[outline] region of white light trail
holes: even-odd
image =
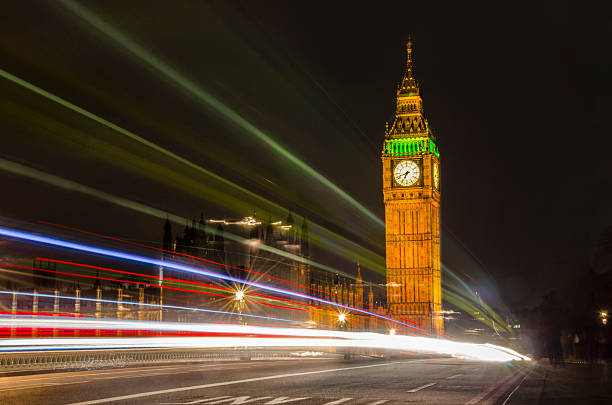
[[[496,361],[531,360],[511,349],[487,344],[473,344],[433,338],[394,335],[366,332],[351,332],[298,328],[286,328],[223,324],[183,323],[82,318],[78,319],[42,319],[22,317],[1,316],[0,323],[4,328],[37,328],[93,330],[145,330],[157,332],[193,332],[210,336],[168,337],[58,338],[40,338],[6,339],[0,340],[0,351],[70,350],[79,349],[161,348],[299,348],[303,349],[328,348],[344,348],[375,349],[449,355],[485,361]]]
[[[250,314],[245,314],[234,312],[200,308],[182,306],[146,303],[105,299],[78,297],[37,293],[32,293],[0,290],[0,294],[26,296],[44,298],[57,298],[66,300],[107,303],[122,305],[128,305],[144,307],[152,307],[162,309],[183,310],[216,314],[254,318],[277,321],[290,322],[298,322],[298,321],[281,318]]]

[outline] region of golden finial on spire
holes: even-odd
[[[413,45],[411,36],[409,35],[408,34],[407,44],[406,42],[407,56],[407,71],[410,72],[412,71],[412,55],[411,57],[412,51],[412,45]]]

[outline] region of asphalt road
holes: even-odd
[[[487,403],[503,403],[533,369],[533,365],[478,362],[453,359],[373,360],[303,359],[299,360],[222,362],[218,363],[176,364],[157,366],[5,376],[0,378],[0,404],[96,404],[100,403],[169,405],[174,404],[296,404],[345,405],[355,404],[372,405],[402,403],[466,404]]]

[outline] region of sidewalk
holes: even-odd
[[[612,364],[607,363],[601,364],[577,363],[563,363],[554,367],[547,362],[534,363],[532,369],[518,389],[510,398],[506,404],[612,404]]]

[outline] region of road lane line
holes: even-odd
[[[275,375],[245,379],[228,381],[198,385],[194,386],[180,387],[162,390],[152,391],[126,395],[79,402],[68,405],[91,405],[136,398],[140,398],[150,396],[169,393],[179,392],[207,388],[253,382],[292,377],[317,374],[339,372],[351,370],[368,368],[386,366],[396,364],[405,364],[410,362],[402,361],[397,362],[393,362],[361,366],[339,368],[297,373]]]
[[[283,397],[279,397],[265,403],[264,405],[270,405],[283,404],[285,403],[297,401],[309,399],[311,397],[301,397],[297,398]]]
[[[2,377],[1,382],[7,382],[11,380],[23,382],[28,381],[53,380],[62,379],[69,377],[76,377],[80,378],[90,376],[100,376],[110,374],[120,375],[139,372],[154,371],[162,371],[168,368],[186,368],[190,365],[186,365],[178,367],[162,366],[156,368],[155,366],[139,367],[127,369],[121,369],[92,371],[74,371],[62,372],[60,375],[56,374],[43,374],[19,376],[10,376]],[[219,364],[210,364],[198,366],[198,368],[202,368],[220,366]],[[234,363],[223,364],[223,366],[241,364],[237,362],[232,362]],[[195,370],[190,368],[190,372]]]
[[[6,391],[3,386],[8,385],[9,387],[15,384],[31,382],[50,381],[64,380],[72,378],[78,379],[85,377],[99,377],[92,380],[97,380],[123,378],[130,378],[129,374],[140,372],[146,372],[155,371],[155,366],[150,367],[131,369],[119,369],[93,372],[85,371],[73,371],[63,372],[59,374],[48,374],[20,376],[9,376],[0,378],[0,391]],[[194,369],[186,369],[186,372],[191,372],[210,367],[235,365],[241,363],[236,362],[221,365],[217,364],[202,365]],[[77,383],[81,380],[76,381],[58,382],[48,384],[64,385]],[[164,370],[162,365],[161,375],[169,374],[171,373],[163,373]],[[109,377],[100,377],[108,374],[115,374]],[[247,367],[238,367],[238,369],[243,368]],[[188,367],[188,364],[183,367]],[[224,371],[228,369],[227,366]]]
[[[340,404],[344,402],[346,402],[353,399],[354,398],[341,398],[341,399],[323,404],[324,405],[335,405]]]
[[[469,401],[464,404],[466,405],[471,405],[479,403],[480,401],[496,389],[504,384],[515,376],[515,374],[513,373],[504,378],[498,382],[493,384],[487,389],[476,396]]]
[[[377,405],[390,401],[388,400],[380,400],[378,401],[377,401],[367,404],[368,405]]]
[[[230,396],[218,396],[220,397],[206,398],[192,401],[188,402],[182,402],[164,403],[160,403],[160,405],[184,405],[202,403],[209,401],[211,401],[226,398],[230,398]]]
[[[512,391],[504,401],[502,405],[506,405],[510,399],[513,394],[517,391],[520,386],[530,373],[530,372],[531,371],[527,372],[523,378],[516,387]]]
[[[457,375],[450,376],[445,379],[453,379],[457,377],[464,375],[462,374],[455,374]]]
[[[104,380],[109,379],[126,378],[124,379],[135,378],[155,376],[159,376],[174,375],[179,374],[192,373],[197,370],[180,370],[182,371],[166,372],[156,372],[158,373],[149,372],[145,374],[136,374],[122,375],[105,377],[97,378],[93,378],[96,380]]]
[[[437,384],[437,383],[433,382],[435,383],[429,383],[413,389],[407,391],[405,392],[412,393],[413,393]]]
[[[251,398],[250,396],[240,396],[238,397],[232,397],[225,399],[217,400],[212,402],[210,401],[206,401],[207,405],[210,404],[214,404],[229,403],[230,405],[239,404],[245,404],[258,401],[265,400],[273,397],[270,396],[260,397]]]

